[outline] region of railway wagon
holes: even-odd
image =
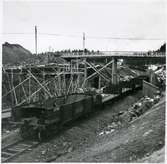
[[[93,112],[102,106],[102,96],[98,94],[94,95],[88,94],[73,94],[69,95],[65,98],[64,96],[51,98],[43,102],[37,102],[29,104],[24,104],[20,106],[16,107],[12,109],[12,113],[13,123],[21,125],[20,126],[20,134],[23,139],[35,139],[42,140],[48,137],[51,133],[60,131],[62,126],[63,125],[78,118]]]
[[[112,94],[110,93],[115,94],[120,94],[122,93],[122,89],[125,88],[129,88],[133,90],[138,87],[142,88],[143,80],[148,81],[148,76],[146,76],[142,75],[144,76],[139,76],[131,79],[127,81],[121,81],[117,84],[111,84],[111,83],[107,86],[104,88],[103,92],[109,94],[107,93]]]

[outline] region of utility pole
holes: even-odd
[[[85,49],[85,33],[83,33],[83,53]]]
[[[85,71],[84,72],[84,82],[87,77],[87,69],[86,58],[84,58],[85,63],[84,66]],[[83,33],[83,56],[85,53],[85,33]]]
[[[37,26],[35,26],[35,52],[37,56]]]

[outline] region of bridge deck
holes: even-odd
[[[75,54],[70,53],[64,54],[60,57],[64,58],[102,58],[106,57],[123,58],[162,58],[166,57],[165,54],[165,52],[146,52],[130,51],[102,51],[98,53],[86,54],[87,53],[83,54],[79,54],[75,53]]]

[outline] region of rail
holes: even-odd
[[[23,153],[27,150],[36,146],[40,143],[39,142],[25,141],[21,140],[19,141],[18,141],[9,145],[6,146],[2,148],[1,157],[1,161],[4,162],[8,162],[12,159],[18,156]]]

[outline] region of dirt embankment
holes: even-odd
[[[28,59],[33,57],[33,56],[31,52],[20,45],[18,44],[11,44],[6,42],[6,44],[5,42],[2,46],[2,52],[3,64],[7,64],[12,65],[19,64],[26,61]]]
[[[156,153],[152,154],[153,152],[158,150],[164,147],[165,141],[165,100],[162,100],[159,104],[155,105],[152,109],[135,121],[129,126],[123,128],[115,133],[104,136],[99,139],[99,142],[97,142],[91,147],[86,150],[86,151],[79,154],[75,155],[75,157],[68,160],[66,161],[99,162],[132,162],[141,159],[139,158],[144,158],[140,161],[149,161],[156,162],[157,160],[157,154]],[[164,162],[164,157],[163,150],[160,154],[159,162]],[[147,159],[147,157],[151,155],[152,153],[151,157]]]
[[[141,163],[161,163],[165,161],[165,147],[161,148],[160,150],[156,151],[149,156],[147,156],[143,158],[136,161],[136,162]]]

